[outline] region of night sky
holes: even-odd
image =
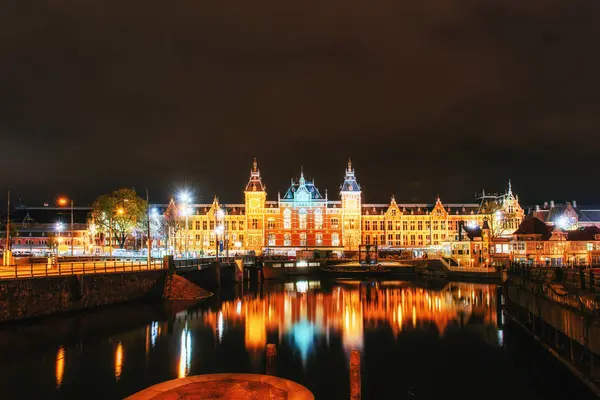
[[[57,193],[67,193],[78,203],[91,202],[98,194],[121,187],[149,188],[151,201],[163,202],[186,182],[196,190],[195,201],[208,202],[216,192],[225,203],[241,202],[253,157],[257,158],[271,200],[286,190],[291,176],[298,176],[302,164],[307,178],[315,178],[318,187],[336,199],[348,156],[352,159],[367,202],[387,202],[393,192],[399,201],[432,201],[438,192],[445,201],[471,201],[475,190],[504,191],[509,177],[523,204],[577,199],[580,203],[599,203],[598,168],[600,141],[600,3],[596,0],[523,1],[467,0],[382,0],[375,2],[348,0],[311,1],[93,0],[7,0],[0,11],[0,187],[31,205],[52,200]]]

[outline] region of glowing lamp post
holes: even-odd
[[[65,197],[60,197],[58,201],[59,206],[63,207],[70,203],[70,230],[71,246],[70,250],[71,254],[69,255],[74,256],[74,232],[73,225],[74,227],[73,208],[73,200],[70,200]]]
[[[60,237],[61,233],[64,229],[64,224],[61,222],[57,222],[55,228],[56,231],[59,237],[56,247],[56,252],[58,256],[58,251],[59,244],[57,244],[63,242],[62,241],[62,238]]]
[[[219,236],[223,234],[224,230],[223,226],[221,225],[219,225],[215,227],[215,233],[216,253],[216,260],[218,263],[219,259],[219,244],[220,246]]]
[[[180,193],[179,197],[182,202],[183,202],[184,206],[183,211],[185,215],[185,244],[184,248],[185,256],[187,259],[189,257],[188,250],[188,241],[189,235],[188,216],[190,212],[189,213],[188,205],[190,201],[190,197],[189,193],[187,191]]]

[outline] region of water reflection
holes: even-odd
[[[65,350],[63,346],[60,346],[57,352],[56,361],[55,371],[56,377],[56,387],[57,389],[61,387],[63,379],[64,374],[65,358]]]
[[[191,335],[187,325],[181,332],[180,351],[180,355],[178,365],[178,378],[184,378],[189,374],[191,365]]]
[[[419,288],[405,282],[386,282],[381,284],[361,282],[346,282],[321,293],[319,282],[300,281],[285,284],[283,292],[269,292],[262,298],[252,295],[221,303],[220,309],[204,311],[202,317],[204,323],[210,325],[220,342],[229,329],[244,328],[245,349],[253,353],[264,351],[268,337],[288,338],[305,364],[316,343],[321,337],[329,342],[330,333],[341,336],[344,349],[348,354],[352,349],[363,349],[365,329],[390,328],[395,338],[403,330],[434,326],[441,337],[449,329],[459,328],[470,323],[488,328],[497,326],[497,315],[495,285],[460,283],[451,283],[439,290]],[[502,333],[493,334],[498,342],[502,341]]]
[[[116,348],[115,355],[115,365],[114,369],[115,377],[117,381],[120,379],[122,371],[123,357],[123,346],[121,342],[119,341]]]

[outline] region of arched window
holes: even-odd
[[[287,207],[284,211],[284,229],[291,229],[291,210],[288,208]]]
[[[306,209],[302,208],[299,212],[298,223],[299,221],[299,229],[306,229],[307,227],[307,213]]]
[[[331,234],[332,246],[338,246],[340,245],[339,240],[339,235],[336,233]]]
[[[317,208],[314,213],[314,217],[315,229],[322,229],[323,225],[323,219],[322,210],[319,208]]]
[[[284,234],[284,246],[291,246],[291,235],[289,233],[285,233],[287,234]]]

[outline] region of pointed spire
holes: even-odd
[[[395,196],[396,195],[392,194],[390,202],[392,204],[396,204],[396,201]]]
[[[511,180],[509,177],[508,184],[508,193],[506,193],[510,196],[512,196],[512,187]]]
[[[257,161],[254,157],[252,167],[250,173],[250,178],[246,186],[245,190],[246,192],[257,191],[265,191],[266,189],[262,182],[259,169],[258,171]]]
[[[439,194],[437,194],[436,197],[436,204],[440,204],[441,203],[441,199]]]
[[[351,159],[349,156],[348,163],[348,170],[349,172],[352,171],[352,164]]]
[[[303,173],[303,166],[301,166],[301,172],[300,176],[299,183],[300,186],[304,186],[305,182],[305,179]]]

